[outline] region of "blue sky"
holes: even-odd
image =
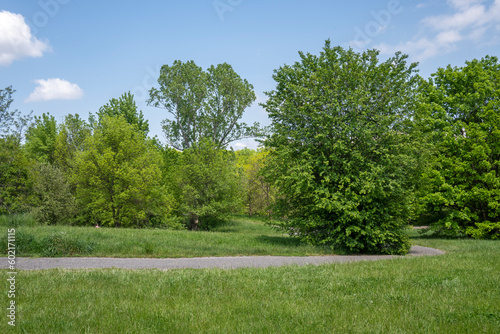
[[[439,67],[464,65],[465,61],[490,55],[500,56],[500,0],[359,0],[347,1],[325,0],[179,0],[149,1],[45,0],[3,0],[0,5],[0,89],[12,85],[16,91],[14,107],[25,113],[33,110],[36,116],[48,111],[60,122],[67,113],[77,113],[86,118],[89,112],[97,112],[100,106],[128,91],[134,94],[138,105],[150,123],[151,134],[163,139],[160,122],[169,116],[164,110],[146,106],[147,91],[156,84],[160,66],[178,60],[185,61],[192,60],[204,68],[224,62],[231,64],[237,73],[254,85],[258,101],[246,111],[243,120],[249,123],[269,124],[266,113],[257,103],[265,100],[264,92],[274,89],[273,70],[299,60],[298,51],[319,54],[327,38],[335,45],[353,48],[358,51],[374,48],[380,49],[384,58],[398,51],[408,54],[411,61],[418,61],[421,76],[427,77]],[[255,146],[254,141],[246,140],[241,143],[234,143],[232,147]]]

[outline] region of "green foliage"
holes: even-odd
[[[23,152],[18,138],[14,136],[8,136],[0,139],[0,214],[7,213],[15,213],[27,211],[27,206],[30,202],[32,183],[29,173],[31,162],[25,156]]]
[[[86,138],[91,135],[91,130],[90,125],[77,114],[67,114],[64,121],[60,126],[59,131],[55,141],[55,149],[54,156],[56,165],[66,171],[67,171],[73,168],[74,160],[77,153],[83,151]]]
[[[445,69],[440,68],[423,87],[425,99],[421,106],[419,114],[419,129],[427,135],[427,140],[433,145],[434,155],[430,165],[423,175],[426,190],[422,196],[423,210],[420,219],[432,223],[432,228],[437,234],[462,235],[469,235],[475,238],[500,238],[500,179],[499,175],[500,155],[500,64],[497,58],[488,56],[483,59],[466,62],[466,66],[459,68],[449,66]]]
[[[57,126],[55,118],[53,116],[44,113],[41,117],[35,116],[35,121],[28,129],[26,135],[26,142],[25,147],[26,151],[30,157],[35,159],[40,162],[45,163],[53,163],[54,161],[55,146],[57,134]]]
[[[216,144],[208,141],[203,142],[183,151],[178,160],[178,172],[175,177],[176,186],[178,190],[179,211],[188,221],[188,228],[197,230],[199,228],[207,229],[221,221],[225,221],[229,218],[229,214],[238,211],[240,204],[240,181],[235,159],[234,152],[218,149]]]
[[[63,172],[56,167],[49,164],[36,164],[32,170],[34,180],[33,189],[33,193],[36,198],[35,204],[32,210],[35,218],[37,222],[48,225],[55,224],[69,224],[75,221],[78,210],[75,198],[71,192],[70,185]]]
[[[266,177],[277,186],[279,194],[274,207],[276,216],[286,218],[279,225],[305,241],[315,244],[326,244],[353,252],[393,254],[405,254],[411,246],[404,230],[411,210],[410,204],[419,165],[416,152],[418,148],[412,137],[408,123],[414,109],[418,77],[414,75],[416,64],[407,65],[406,56],[399,53],[382,63],[377,59],[378,51],[372,50],[361,53],[330,46],[328,41],[319,56],[300,53],[301,61],[291,66],[283,66],[275,72],[276,90],[268,93],[269,100],[263,105],[269,113],[275,133],[265,142],[270,151],[266,166]]]
[[[43,256],[51,257],[68,256],[82,254],[91,254],[94,250],[95,246],[93,242],[85,242],[81,240],[75,238],[71,236],[64,232],[59,232],[47,236],[40,241],[40,247],[42,251]]]
[[[19,140],[23,137],[23,132],[29,125],[31,121],[31,114],[22,116],[19,110],[11,110],[10,108],[13,101],[12,95],[16,91],[12,89],[12,86],[9,86],[4,89],[0,89],[0,137],[13,136]]]
[[[263,150],[256,151],[247,149],[246,149],[235,152],[238,159],[238,165],[242,170],[243,174],[242,181],[242,187],[244,192],[243,199],[246,213],[251,216],[255,214],[258,215],[265,215],[270,213],[269,208],[274,201],[275,193],[275,189],[266,181],[261,173],[261,171],[264,166],[264,161],[268,152]]]
[[[153,106],[165,109],[173,116],[173,120],[165,119],[163,123],[163,129],[170,146],[180,150],[189,148],[205,139],[211,139],[218,148],[224,148],[232,141],[248,137],[260,136],[262,132],[257,122],[251,127],[239,121],[245,109],[250,106],[256,97],[252,85],[238,75],[229,64],[225,63],[216,66],[212,66],[205,72],[192,61],[185,62],[175,61],[172,66],[164,65],[161,70],[158,80],[159,88],[151,88],[148,103]]]
[[[155,147],[149,145],[144,136],[140,133],[122,117],[113,117],[105,116],[93,136],[87,138],[84,151],[77,155],[75,165],[75,182],[77,186],[77,198],[81,204],[88,209],[88,218],[95,224],[119,227],[135,226],[139,227],[148,225],[154,222],[163,222],[172,208],[171,197],[166,192],[161,183],[161,157]]]
[[[142,133],[146,136],[149,131],[149,125],[147,120],[144,120],[144,117],[142,111],[138,111],[136,103],[134,100],[134,96],[129,92],[122,94],[119,99],[111,99],[108,104],[105,105],[100,108],[98,114],[97,112],[99,124],[103,121],[104,117],[107,116],[114,117],[121,116],[130,124],[136,126],[138,131]]]

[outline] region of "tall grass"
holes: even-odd
[[[274,229],[264,223],[243,217],[235,217],[231,222],[219,226],[210,231],[198,231],[151,229],[127,229],[63,226],[44,226],[16,225],[16,244],[18,248],[18,256],[98,256],[121,257],[192,257],[215,256],[270,255],[287,255],[291,256],[332,254],[333,250],[326,246],[321,247],[306,245],[280,231]],[[4,227],[5,234],[0,235],[0,243],[2,254],[6,254],[7,233]],[[51,251],[58,240],[62,246],[56,251]]]
[[[29,227],[37,226],[38,225],[33,215],[29,213],[25,213],[21,214],[5,215],[0,215],[0,226],[11,227],[18,227],[22,226]]]

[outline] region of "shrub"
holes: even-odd
[[[63,172],[56,167],[49,164],[44,164],[40,163],[34,166],[32,173],[35,180],[33,187],[33,191],[36,198],[36,206],[33,207],[32,211],[35,218],[39,223],[51,225],[56,224],[69,224],[74,222],[77,211],[76,201],[70,190],[70,185]]]

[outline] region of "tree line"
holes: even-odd
[[[327,244],[353,252],[405,254],[410,246],[405,227],[409,224],[429,224],[434,233],[498,239],[500,235],[499,121],[500,65],[497,58],[489,56],[466,62],[465,66],[440,68],[426,80],[418,74],[418,64],[407,62],[408,56],[398,53],[382,62],[376,49],[358,53],[349,48],[333,47],[328,40],[319,55],[300,53],[300,60],[291,65],[285,65],[274,71],[275,89],[266,93],[268,100],[262,104],[272,121],[269,128],[241,123],[242,114],[255,100],[253,86],[243,79],[226,63],[203,70],[192,61],[178,61],[162,67],[156,88],[150,90],[149,105],[164,109],[169,116],[162,123],[167,145],[149,136],[149,125],[129,92],[111,100],[86,122],[78,115],[67,115],[60,124],[48,113],[31,119],[10,108],[14,91],[10,86],[0,92],[1,151],[0,156],[0,213],[32,212],[41,224],[98,225],[120,227],[156,227],[206,229],[227,219],[233,213],[257,214],[274,218],[272,223],[311,244]],[[262,149],[235,151],[227,148],[232,141],[248,137],[261,138]]]

